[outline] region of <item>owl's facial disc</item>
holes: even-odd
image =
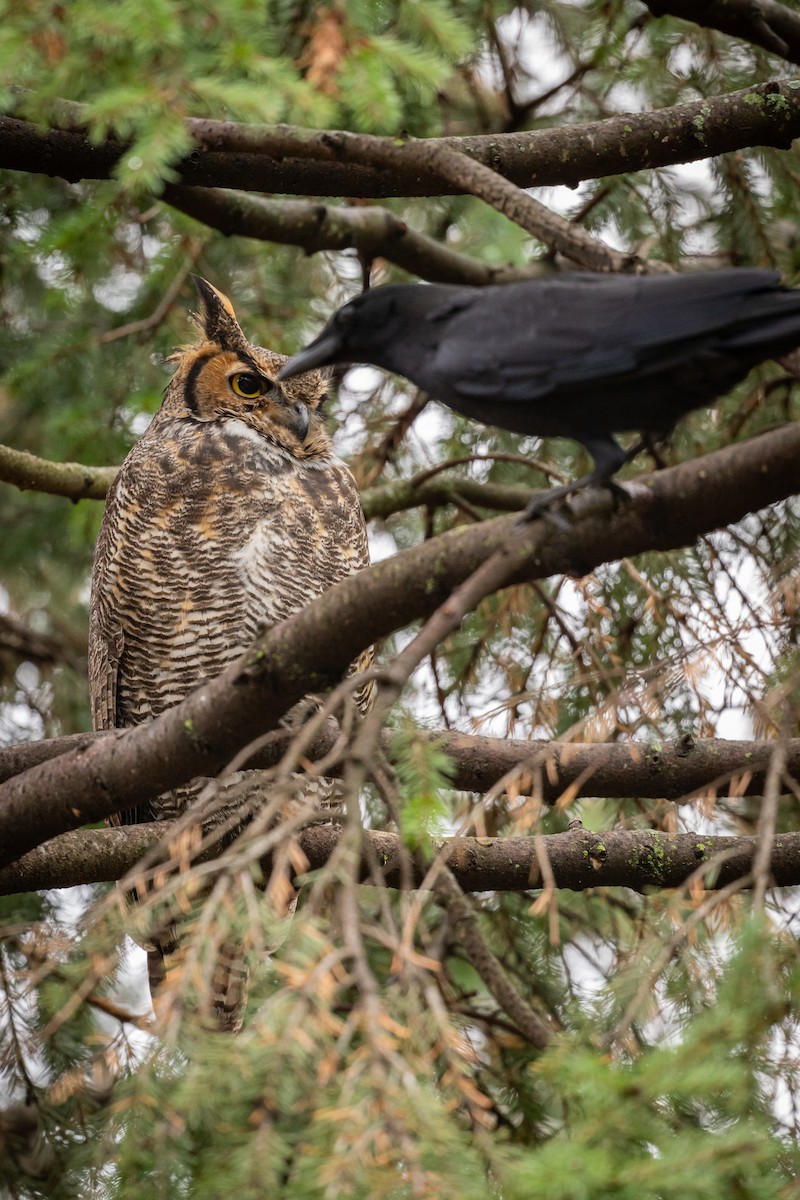
[[[284,427],[292,433],[302,445],[306,440],[311,420],[309,408],[303,400],[290,395],[270,378],[252,370],[242,371],[237,368],[228,373],[228,385],[235,398],[236,407],[243,417],[258,428],[273,424]]]
[[[237,419],[293,456],[302,459],[316,459],[331,452],[330,438],[325,428],[321,407],[327,397],[327,376],[320,372],[309,372],[301,379],[281,384],[274,378],[285,357],[243,341],[234,349],[206,341],[186,350],[165,399],[166,410],[173,406],[191,419],[203,424]]]

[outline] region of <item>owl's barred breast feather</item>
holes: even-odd
[[[199,428],[180,421],[161,422],[149,439],[146,434],[128,458],[109,504],[104,540],[98,549],[98,618],[119,625],[123,642],[117,665],[115,726],[127,726],[155,717],[185,697],[202,680],[218,674],[250,645],[260,630],[293,614],[337,581],[368,562],[356,485],[347,469],[331,455],[322,459],[293,461],[268,441],[256,446],[231,419]],[[108,562],[100,562],[100,550],[107,551]]]
[[[285,385],[275,381],[285,357],[247,342],[227,298],[203,280],[197,280],[203,305],[198,322],[203,340],[173,356],[177,366],[158,413],[123,464],[108,499],[96,547],[90,610],[89,672],[94,728],[103,729],[135,725],[156,717],[238,658],[262,630],[292,615],[339,580],[369,564],[367,535],[357,487],[347,467],[335,456],[322,416],[328,376],[315,370]],[[172,818],[186,806],[194,791],[183,787],[121,817],[126,822]],[[369,701],[364,691],[355,698],[364,707]]]

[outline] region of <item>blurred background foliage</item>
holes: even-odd
[[[42,1096],[53,1154],[27,1167],[9,1157],[0,1174],[9,1196],[248,1196],[669,1197],[797,1195],[797,927],[795,893],[772,894],[768,918],[748,924],[749,901],[730,895],[706,911],[703,891],[645,897],[617,891],[483,897],[478,925],[522,995],[567,1033],[543,1058],[517,1034],[466,957],[446,905],[360,892],[367,963],[380,987],[380,1023],[338,958],[337,917],[316,897],[272,963],[253,961],[252,1022],[236,1040],[200,1034],[188,1017],[167,1047],[72,1000],[120,935],[109,908],[99,925],[76,925],[87,895],[4,900],[0,1012],[2,1094],[16,1101]],[[355,253],[321,254],[221,235],[171,209],[159,196],[190,144],[182,119],[197,116],[424,137],[544,129],[696,100],[790,74],[788,63],[717,32],[649,13],[637,0],[380,0],[333,2],[212,0],[201,8],[174,0],[0,1],[0,99],[18,115],[44,122],[59,98],[84,103],[93,139],[113,131],[131,142],[112,181],[72,183],[42,175],[0,171],[0,442],[57,461],[117,465],[159,405],[171,348],[192,339],[193,272],[227,291],[251,340],[290,354],[361,284],[363,265]],[[476,797],[452,793],[440,752],[423,753],[406,721],[521,737],[594,740],[795,734],[791,699],[797,651],[798,506],[787,502],[681,552],[613,564],[584,579],[559,578],[490,596],[411,681],[397,738],[407,751],[394,783],[411,844],[470,820]],[[611,244],[681,267],[773,265],[791,285],[800,273],[796,150],[752,149],[695,164],[540,190],[536,195]],[[0,745],[89,728],[85,652],[90,563],[102,505],[0,487]],[[400,383],[363,368],[346,372],[338,396],[336,444],[366,489],[466,457],[451,475],[536,488],[586,467],[573,443],[526,440],[469,423],[430,402],[411,424],[401,418],[416,398]],[[753,832],[760,810],[747,798],[706,797],[689,807],[596,799],[549,809],[507,794],[481,814],[490,833],[553,833],[579,815],[587,826]],[[485,262],[554,266],[551,251],[472,197],[381,200],[411,226]],[[797,390],[784,369],[769,363],[717,407],[684,421],[664,453],[674,463],[797,416]],[[370,524],[376,558],[490,511],[465,504],[400,511]],[[123,961],[115,995],[141,1012],[141,986]],[[782,798],[777,830],[797,828],[798,798]],[[373,285],[406,277],[381,258],[372,264]],[[387,796],[368,795],[369,820],[387,825]],[[109,1107],[105,1072],[125,1077]],[[412,927],[403,962],[392,939]],[[372,1037],[353,1014],[368,1012]]]

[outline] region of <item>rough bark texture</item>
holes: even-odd
[[[541,838],[538,852],[533,838],[453,838],[433,841],[428,862],[410,862],[397,834],[366,830],[360,869],[361,880],[374,884],[376,860],[380,865],[385,886],[400,888],[409,871],[413,886],[422,885],[434,856],[440,856],[464,892],[537,890],[543,886],[539,856],[544,846],[556,887],[580,891],[593,887],[624,886],[640,892],[652,888],[679,887],[701,868],[703,888],[718,889],[751,873],[759,841],[754,837],[734,837],[619,830],[598,834],[579,828]],[[0,895],[119,879],[151,848],[169,837],[169,823],[154,823],[132,827],[69,832],[34,850],[0,872]],[[800,885],[800,833],[790,833],[774,838],[769,863],[770,878],[776,886]],[[337,825],[316,825],[303,830],[297,838],[312,871],[323,867],[335,850],[344,831]]]
[[[562,743],[547,741],[494,738],[443,730],[418,730],[418,739],[439,746],[455,765],[451,784],[458,790],[484,793],[513,771],[515,791],[520,795],[534,795],[546,804],[555,804],[569,788],[571,797],[658,798],[687,803],[713,787],[722,795],[761,796],[776,742],[709,739],[696,742],[689,737],[667,742]],[[115,735],[107,733],[75,734],[0,750],[0,783],[64,753]],[[275,740],[248,760],[248,767],[265,769],[275,766],[287,749],[293,735],[287,731],[276,731]],[[313,764],[331,752],[339,735],[339,727],[331,721],[307,749],[304,756]],[[785,741],[788,775],[800,780],[800,738]],[[392,760],[392,735],[386,730],[381,737],[381,750]],[[332,777],[337,777],[342,767],[335,765],[326,769]]]
[[[751,146],[787,147],[800,132],[800,81],[773,81],[719,97],[645,113],[622,115],[574,126],[519,133],[436,139],[433,144],[462,152],[521,187],[563,184],[572,187],[583,180],[696,160]],[[465,190],[442,178],[432,167],[420,167],[393,139],[371,138],[334,131],[310,131],[287,126],[249,126],[232,122],[192,119],[187,124],[199,148],[176,165],[181,184],[215,187],[223,181],[227,187],[299,195],[381,197],[455,194]],[[0,166],[67,179],[108,178],[127,146],[113,138],[94,146],[82,129],[82,106],[61,102],[51,128],[43,129],[12,115],[0,117]],[[368,144],[396,154],[391,168],[362,166],[343,160],[344,148],[358,140],[360,153]]]

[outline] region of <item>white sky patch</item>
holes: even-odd
[[[37,712],[26,705],[21,703],[0,704],[0,747],[41,740],[45,735],[44,723]]]
[[[45,734],[44,724],[39,714],[27,704],[15,701],[0,704],[0,747],[8,746],[42,739]],[[5,614],[11,611],[9,594],[0,584],[0,612]],[[21,666],[29,666],[32,664],[21,664]]]
[[[540,13],[530,14],[517,7],[513,12],[499,18],[496,23],[498,34],[524,66],[528,78],[517,80],[516,97],[522,103],[553,87],[562,81],[569,69],[552,35],[546,16]],[[496,59],[486,57],[481,66],[485,76],[497,89],[505,87]]]
[[[57,286],[63,279],[68,271],[68,263],[66,257],[59,252],[52,252],[37,258],[37,272],[44,283],[50,287]]]
[[[114,272],[110,279],[94,286],[93,294],[98,303],[110,311],[118,313],[126,312],[134,302],[142,282],[142,277],[138,272],[128,271],[121,269]]]
[[[605,989],[616,960],[616,951],[599,939],[592,939],[580,934],[563,948],[563,959],[569,974],[572,987],[584,1001],[599,996]]]
[[[397,551],[397,544],[393,536],[385,530],[377,529],[368,529],[370,560],[373,564],[393,556]]]
[[[147,412],[140,412],[133,415],[128,422],[128,426],[133,436],[137,439],[141,437],[149,426],[152,420],[152,414]]]

